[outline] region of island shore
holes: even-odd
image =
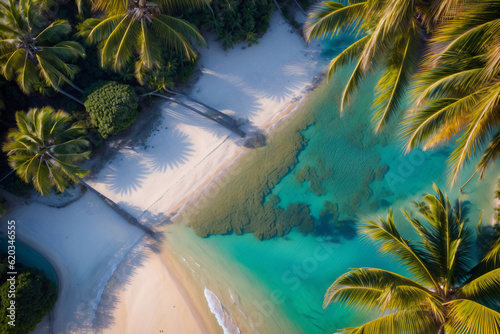
[[[61,283],[59,299],[55,309],[53,321],[46,320],[37,327],[37,332],[72,333],[98,332],[103,333],[213,333],[222,332],[203,295],[203,287],[192,280],[189,270],[178,256],[168,249],[168,224],[188,200],[197,194],[245,150],[244,139],[217,124],[174,103],[156,100],[154,107],[159,115],[154,123],[130,145],[125,145],[110,159],[106,160],[87,182],[93,187],[115,202],[145,225],[163,233],[165,238],[151,239],[140,229],[129,224],[107,206],[94,194],[89,192],[76,202],[62,209],[50,208],[40,204],[23,205],[19,204],[9,207],[8,218],[20,221],[19,235],[32,247],[48,258],[55,267]],[[244,124],[241,128],[249,135],[266,132],[277,121],[292,111],[313,87],[315,81],[320,77],[326,63],[321,57],[319,45],[305,46],[303,41],[285,20],[275,12],[268,32],[259,40],[259,44],[249,47],[242,43],[225,52],[213,38],[208,38],[210,47],[201,49],[200,72],[198,80],[186,94],[234,117]]]
[[[188,201],[199,193],[235,159],[248,149],[243,146],[244,140],[217,124],[177,105],[167,102],[156,101],[161,112],[160,123],[145,142],[141,145],[122,149],[89,183],[139,218],[143,223],[154,227],[157,216],[174,217]],[[327,63],[321,59],[319,44],[307,48],[301,39],[283,19],[275,13],[270,28],[257,45],[248,48],[245,44],[239,44],[232,50],[224,51],[213,38],[209,42],[210,48],[201,50],[200,66],[202,74],[187,95],[247,123],[241,127],[248,134],[265,133],[278,121],[292,111],[314,86]],[[187,268],[168,248],[168,235],[161,256],[153,252],[149,259],[119,294],[117,309],[113,314],[115,325],[107,329],[106,333],[132,333],[145,323],[152,324],[140,329],[147,332],[206,333],[222,332],[210,311],[203,293],[203,287],[194,282]],[[175,283],[184,291],[184,303],[175,297],[180,294],[165,291],[166,282]],[[169,319],[174,306],[178,313],[182,309],[190,309],[193,315]],[[114,295],[115,287],[111,284],[104,292],[103,299],[108,292]],[[151,157],[165,153],[166,161],[158,161]],[[150,312],[151,308],[168,311]],[[178,323],[180,318],[192,323]],[[168,259],[167,267],[160,267]],[[157,275],[164,275],[160,281]]]

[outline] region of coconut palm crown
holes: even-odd
[[[450,200],[435,186],[436,195],[427,194],[420,203],[414,203],[419,215],[413,216],[407,211],[402,212],[421,240],[406,239],[398,232],[391,209],[386,219],[379,217],[378,221],[366,220],[360,232],[380,246],[381,252],[396,258],[406,267],[412,279],[386,270],[371,268],[354,269],[340,276],[331,286],[325,296],[324,307],[333,302],[338,302],[357,308],[380,311],[383,316],[358,327],[342,329],[340,333],[358,334],[365,333],[375,334],[379,333],[388,334],[410,333],[496,334],[500,333],[500,304],[500,240],[495,243],[476,266],[472,266],[472,233],[467,227],[467,210],[463,202],[457,200],[453,206]]]
[[[180,8],[190,6],[200,6],[209,2],[205,0],[158,0],[154,1],[138,0],[126,0],[112,1],[96,0],[94,4],[94,9],[105,12],[104,17],[87,19],[84,23],[79,26],[80,31],[79,35],[85,37],[89,44],[99,44],[101,63],[101,67],[110,68],[117,72],[126,68],[135,58],[135,76],[142,84],[145,71],[161,67],[161,50],[166,47],[173,49],[185,55],[189,59],[196,58],[196,53],[191,44],[190,39],[193,39],[199,43],[205,43],[203,38],[196,27],[185,20],[174,16],[172,12]]]
[[[79,68],[70,62],[86,55],[84,49],[79,43],[62,39],[68,35],[72,29],[69,23],[64,20],[58,20],[45,27],[40,7],[30,0],[22,0],[18,1],[10,0],[7,2],[0,2],[0,6],[4,15],[0,22],[0,72],[8,80],[16,80],[22,91],[28,94],[36,89],[42,90],[44,84],[81,103],[80,101],[61,89],[62,85],[66,83],[81,91],[71,83]]]
[[[430,41],[429,54],[425,60],[423,70],[417,74],[412,94],[415,101],[415,107],[408,113],[403,125],[402,133],[408,150],[418,147],[429,149],[455,141],[455,148],[449,159],[452,183],[456,180],[463,166],[475,155],[481,156],[476,169],[482,177],[486,169],[500,154],[500,0],[485,0],[483,1],[470,1],[463,11],[440,28]]]
[[[21,111],[16,113],[17,128],[9,129],[7,142],[3,146],[3,151],[7,152],[9,164],[19,177],[27,183],[31,182],[42,195],[49,194],[54,185],[58,191],[63,192],[70,182],[77,183],[79,179],[89,172],[75,164],[90,156],[90,151],[83,151],[90,145],[83,135],[85,131],[77,125],[73,124],[69,115],[62,111],[55,111],[49,107],[30,109],[27,114]]]
[[[406,88],[418,65],[420,52],[426,41],[426,33],[433,30],[435,26],[445,21],[457,8],[461,0],[426,1],[422,0],[394,0],[388,1],[368,0],[364,1],[350,0],[348,5],[332,1],[325,1],[311,10],[308,15],[305,27],[305,35],[308,41],[314,38],[329,37],[354,28],[360,38],[348,47],[331,61],[328,70],[328,77],[332,76],[336,71],[354,61],[356,65],[341,96],[341,112],[345,109],[363,79],[370,73],[382,67],[383,76],[379,79],[376,89],[377,96],[374,102],[374,113],[373,120],[376,132],[383,129],[391,117],[398,111],[401,106]]]

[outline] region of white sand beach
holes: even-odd
[[[48,258],[57,270],[60,282],[60,295],[51,321],[45,320],[36,330],[40,333],[84,333],[88,332],[119,333],[210,333],[223,332],[207,305],[202,287],[191,281],[188,270],[170,250],[149,237],[140,229],[125,221],[92,192],[87,192],[81,199],[61,210],[38,204],[25,205],[21,203],[8,207],[7,218],[18,221],[20,239]],[[160,116],[144,139],[132,145],[125,145],[86,182],[120,205],[146,225],[158,228],[166,224],[192,196],[196,194],[241,153],[248,149],[243,147],[244,140],[227,129],[179,105],[169,102],[155,101]],[[201,49],[200,69],[201,73],[198,80],[186,94],[245,122],[242,128],[247,134],[264,133],[274,123],[289,112],[298,101],[306,95],[326,64],[321,55],[317,44],[306,47],[300,37],[282,17],[275,13],[270,28],[257,45],[240,44],[225,52],[213,38],[209,38],[209,47]]]

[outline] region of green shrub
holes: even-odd
[[[16,279],[15,298],[8,298],[10,282],[5,280],[0,289],[0,333],[19,334],[29,333],[34,330],[36,326],[43,318],[55,305],[57,298],[57,287],[55,283],[48,279],[44,272],[36,268],[26,267],[18,270],[18,274]],[[9,315],[7,308],[10,306],[10,300],[15,300],[15,328],[7,323],[12,320],[6,316]]]
[[[90,88],[84,104],[87,111],[91,117],[100,134],[105,138],[118,133],[129,127],[137,119],[138,99],[136,94],[131,86],[111,81],[112,82],[100,82]]]

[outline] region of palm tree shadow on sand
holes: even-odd
[[[169,169],[174,169],[188,162],[194,151],[192,143],[188,135],[181,131],[178,130],[168,131],[168,132],[163,139],[166,143],[160,152],[155,151],[155,152],[147,155],[145,160],[147,164],[153,171],[162,173],[167,171]]]
[[[128,154],[122,159],[127,161],[122,165],[128,166],[125,168],[121,168],[118,166],[109,165],[103,176],[102,181],[105,184],[109,185],[109,189],[113,191],[115,194],[126,195],[131,193],[141,188],[144,181],[151,172],[151,171],[147,164],[141,161],[135,156],[131,154]]]

